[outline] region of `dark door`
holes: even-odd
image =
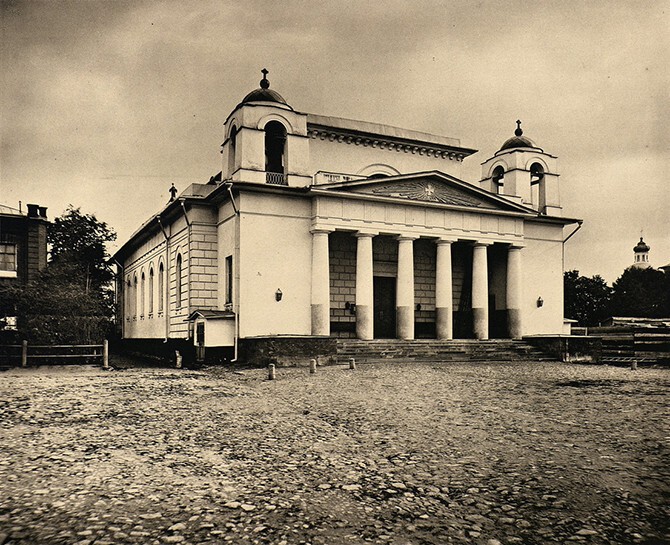
[[[374,338],[396,338],[396,278],[392,277],[374,277]]]

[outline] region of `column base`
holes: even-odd
[[[453,340],[453,313],[451,307],[438,307],[436,310],[436,338],[442,340]]]
[[[488,309],[484,308],[472,308],[473,320],[473,326],[475,338],[479,340],[488,340],[489,336],[488,325]]]
[[[373,309],[369,306],[356,304],[356,334],[358,339],[365,340],[372,340],[374,336],[373,323]]]
[[[400,307],[396,307],[396,325],[397,338],[403,340],[414,340],[414,316],[413,307],[406,306]]]
[[[319,304],[311,304],[311,329],[312,335],[329,336],[330,334],[330,310],[329,305]]]
[[[520,309],[507,309],[508,331],[510,338],[515,339],[519,339],[522,337],[521,324],[521,313]]]

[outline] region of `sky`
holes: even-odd
[[[267,67],[271,84],[297,111],[382,123],[460,139],[462,146],[480,150],[463,163],[463,179],[475,183],[481,178],[481,166],[513,132],[516,118],[523,121],[524,134],[547,152],[558,156],[563,215],[585,220],[582,228],[565,245],[565,268],[613,282],[633,260],[632,249],[642,234],[651,247],[650,260],[655,267],[670,263],[670,72],[670,0],[549,1],[327,0],[197,0],[0,0],[0,204],[17,207],[19,201],[47,206],[52,220],[71,204],[109,224],[118,234],[117,247],[167,202],[171,183],[181,190],[220,171],[224,120],[240,100],[258,85],[261,68]]]

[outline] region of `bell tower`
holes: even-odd
[[[563,213],[560,205],[559,178],[557,170],[557,158],[547,153],[524,135],[521,126],[521,120],[516,120],[517,127],[513,136],[504,142],[499,151],[482,164],[482,174],[481,187],[491,192],[533,209],[542,215],[559,216]]]
[[[222,158],[222,178],[228,180],[298,187],[304,187],[312,184],[312,177],[309,166],[309,139],[307,135],[307,115],[295,111],[279,93],[270,88],[267,69],[263,69],[259,88],[248,93],[228,117],[224,125],[224,141],[221,148]]]

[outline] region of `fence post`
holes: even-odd
[[[272,363],[268,365],[268,380],[275,380],[275,364],[272,364]]]
[[[108,340],[104,338],[103,343],[103,369],[108,370],[109,368],[109,363],[108,344]]]
[[[355,358],[351,357],[350,359],[349,357],[349,369],[353,370],[357,369],[356,368]]]
[[[175,351],[176,359],[176,367],[177,369],[181,369],[182,367],[182,357],[179,351]]]
[[[317,361],[316,359],[310,359],[310,367],[309,371],[311,375],[312,374],[316,373]]]

